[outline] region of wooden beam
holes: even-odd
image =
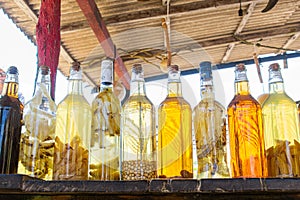
[[[30,18],[33,23],[37,24],[38,20],[38,17],[33,11],[27,3],[23,0],[14,0],[14,1],[19,8],[24,11],[25,14]],[[71,65],[71,63],[75,61],[65,48],[61,45],[60,46],[60,53],[65,60]],[[83,74],[83,76],[87,82],[93,86],[96,86],[96,83],[91,79]]]
[[[121,58],[116,51],[116,48],[112,40],[102,17],[94,0],[76,0],[78,4],[85,16],[89,24],[102,47],[106,55],[107,56],[111,58],[115,58],[115,69],[116,73],[126,88],[129,89],[130,87],[130,77],[126,68]]]
[[[214,9],[218,7],[227,7],[229,8],[238,4],[239,4],[239,0],[217,0],[219,1],[208,0],[204,1],[202,0],[195,1],[186,3],[181,3],[185,1],[183,1],[179,4],[172,4],[171,0],[170,13],[170,17],[180,14],[191,13],[189,12],[200,10]],[[129,23],[132,21],[150,18],[160,19],[166,16],[166,7],[161,6],[154,8],[147,8],[138,11],[132,10],[129,15],[128,13],[115,15],[111,16],[103,17],[103,20],[107,26],[125,22]],[[67,32],[76,30],[89,28],[88,24],[82,22],[78,22],[67,25],[62,26],[61,29],[62,32]],[[243,0],[243,4],[252,2],[254,0]]]
[[[289,48],[292,43],[299,38],[300,34],[300,32],[295,33],[292,37],[290,37],[287,41],[282,47],[284,49],[285,49]],[[281,54],[285,52],[285,50],[280,50],[276,53],[279,54]]]
[[[234,34],[235,35],[239,35],[242,31],[249,19],[252,14],[257,3],[256,2],[252,2],[249,6],[246,13],[243,17],[241,21]],[[223,58],[221,62],[224,63],[228,60],[231,54],[231,53],[235,46],[235,43],[230,43],[228,46]]]

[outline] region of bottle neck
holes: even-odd
[[[168,84],[168,97],[182,97],[182,95],[181,82],[169,81]]]
[[[2,94],[0,95],[5,96],[7,96],[15,98],[18,98],[18,83],[16,82],[5,82],[3,86]]]
[[[131,80],[130,89],[131,87],[130,92],[130,96],[146,96],[145,87],[145,82],[142,80],[133,80],[132,82]]]
[[[201,94],[200,92],[201,98],[202,100],[209,99],[213,99],[215,98],[214,93],[213,85],[201,85],[200,90],[201,88]]]
[[[269,90],[270,94],[281,93],[285,93],[284,86],[283,82],[277,82],[273,83],[269,83]]]
[[[83,95],[82,84],[82,80],[80,79],[70,79],[68,85],[68,94],[77,95]]]
[[[286,92],[284,90],[284,85],[282,76],[280,71],[278,70],[270,70],[269,73],[269,93],[271,94],[278,93],[282,93]]]
[[[241,81],[239,82],[235,82],[235,94],[238,95],[248,95],[250,94],[248,81]]]
[[[42,97],[39,107],[41,109],[46,111],[50,108],[50,104],[49,99],[51,98],[50,95],[50,87],[51,87],[49,71],[43,72],[41,69],[40,72],[38,76],[38,79],[36,85],[35,95],[40,95],[37,93],[41,93]]]
[[[17,98],[18,98],[18,75],[16,74],[9,74],[9,72],[6,76],[5,82],[4,83],[2,92],[2,96],[6,96],[5,95],[10,97]]]

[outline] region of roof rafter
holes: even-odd
[[[248,21],[254,10],[255,5],[256,7],[256,2],[252,2],[249,6],[247,10],[247,11],[246,15],[244,15],[241,21],[234,34],[235,35],[239,35],[242,31]],[[221,62],[223,63],[227,62],[227,61],[229,58],[231,53],[235,46],[235,43],[230,43],[228,46],[223,58]]]
[[[130,77],[121,57],[117,54],[116,48],[111,38],[104,21],[102,18],[101,14],[94,0],[76,0],[78,4],[85,16],[89,24],[95,35],[102,47],[107,57],[115,58],[115,70],[120,79],[126,88],[129,89],[130,87]]]
[[[32,21],[33,23],[37,24],[38,20],[38,17],[24,0],[14,0],[14,1],[24,12]],[[60,53],[65,60],[70,64],[75,61],[65,48],[61,45],[60,46]],[[96,83],[90,78],[83,73],[83,76],[88,83],[93,86],[96,86]]]

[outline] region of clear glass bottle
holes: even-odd
[[[262,123],[262,118],[261,105],[251,95],[249,89],[248,81],[244,64],[240,64],[236,66],[235,73],[235,96],[227,107],[228,119],[230,148],[231,166],[231,175],[233,178],[242,177],[266,177],[268,173],[267,172],[266,153],[265,155],[264,139]]]
[[[155,109],[152,103],[146,95],[143,67],[139,64],[134,64],[132,68],[132,74],[130,88],[130,96],[122,106],[121,125],[121,180],[136,180],[156,178],[157,176],[157,160],[155,126]]]
[[[113,91],[113,77],[114,73],[113,66],[113,60],[109,59],[103,59],[101,66],[101,81],[100,92],[92,102],[92,111],[93,115],[92,126],[92,133],[90,151],[90,180],[120,180],[119,173],[120,136],[120,123],[121,105],[119,100]]]
[[[193,178],[193,163],[192,140],[192,112],[191,107],[187,101],[182,96],[181,84],[179,67],[176,65],[168,66],[168,94],[165,100],[159,105],[158,112],[158,171],[159,177],[168,177],[166,178],[174,177]]]
[[[299,118],[296,103],[285,93],[283,80],[281,75],[279,63],[274,63],[269,66],[269,96],[265,102],[264,101],[262,112],[263,112],[264,128],[266,152],[267,156],[269,177],[300,177],[300,157]]]
[[[68,93],[64,99],[58,104],[57,111],[56,120],[54,156],[53,171],[53,180],[88,180],[88,165],[91,128],[92,115],[90,105],[84,97],[82,87],[82,72],[79,63],[74,62],[71,68],[68,86]]]
[[[56,113],[56,105],[50,95],[50,69],[46,66],[39,66],[38,78],[36,84],[36,90],[32,99],[25,104],[23,117],[25,125],[25,131],[21,135],[19,159],[18,172],[20,174],[25,174],[30,176],[48,180],[52,179],[53,158],[54,146],[55,127]]]
[[[18,167],[20,140],[22,123],[23,105],[18,98],[18,70],[14,65],[8,68],[6,75],[0,99],[0,117],[1,121],[0,138],[0,174],[16,174]]]
[[[194,130],[196,141],[196,145],[198,165],[198,170],[197,178],[221,178],[230,177],[229,171],[227,163],[226,140],[226,110],[219,102],[215,100],[212,71],[210,62],[206,61],[200,63],[200,82],[201,98],[202,100],[197,104],[193,110],[193,120]]]

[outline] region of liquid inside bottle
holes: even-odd
[[[126,101],[122,107],[121,144],[121,169],[122,173],[121,180],[136,180],[156,178],[157,176],[157,160],[155,128],[155,109],[152,103],[145,94],[145,85],[142,66],[139,64],[135,64],[132,69],[132,74],[130,88],[130,96]]]
[[[192,140],[192,111],[188,102],[182,97],[180,77],[180,73],[177,66],[175,65],[169,67],[168,88],[168,97],[159,105],[158,112],[158,171],[159,177],[174,177],[193,178],[193,163]]]
[[[50,71],[48,67],[44,66],[39,66],[39,73],[35,93],[33,97],[29,102],[25,104],[24,111],[24,115],[25,131],[21,134],[20,149],[18,171],[19,174],[25,174],[33,177],[40,178],[47,180],[52,180],[53,166],[54,140],[55,132],[56,110],[56,106],[54,102],[50,96]]]
[[[267,167],[264,144],[264,139],[262,123],[262,113],[260,104],[252,97],[249,91],[248,79],[247,79],[245,66],[243,64],[239,64],[236,68],[235,73],[236,73],[235,82],[235,96],[228,106],[227,110],[230,140],[231,172],[231,176],[235,178],[238,177],[267,177]]]
[[[92,132],[90,154],[90,180],[120,180],[119,174],[120,134],[120,122],[121,108],[119,100],[113,91],[113,61],[109,59],[102,60],[101,73],[101,83],[100,92],[93,101],[92,104],[93,121],[92,122]]]
[[[0,174],[16,174],[18,167],[20,140],[21,132],[23,109],[23,104],[19,101],[18,96],[18,69],[13,66],[8,68],[0,100],[0,117],[1,121],[0,126]]]
[[[266,153],[267,153],[269,177],[298,177],[300,174],[300,163],[299,161],[300,157],[299,118],[296,103],[285,93],[283,80],[281,74],[279,65],[275,63],[269,66],[269,91],[270,93],[268,98],[263,105],[263,113],[265,136]]]
[[[197,106],[193,109],[193,121],[194,129],[196,140],[197,158],[198,164],[198,171],[197,178],[224,178],[230,176],[228,167],[227,163],[226,140],[226,111],[224,107],[217,101],[215,99],[213,87],[213,80],[211,66],[211,62],[201,62],[200,65],[200,77],[201,87],[200,85],[202,99]]]
[[[57,111],[57,116],[55,134],[56,134],[54,152],[53,175],[53,180],[88,180],[89,165],[88,164],[92,117],[90,105],[84,97],[82,90],[82,77],[80,67],[78,63],[74,63],[71,69],[68,87],[68,95],[58,104]]]

